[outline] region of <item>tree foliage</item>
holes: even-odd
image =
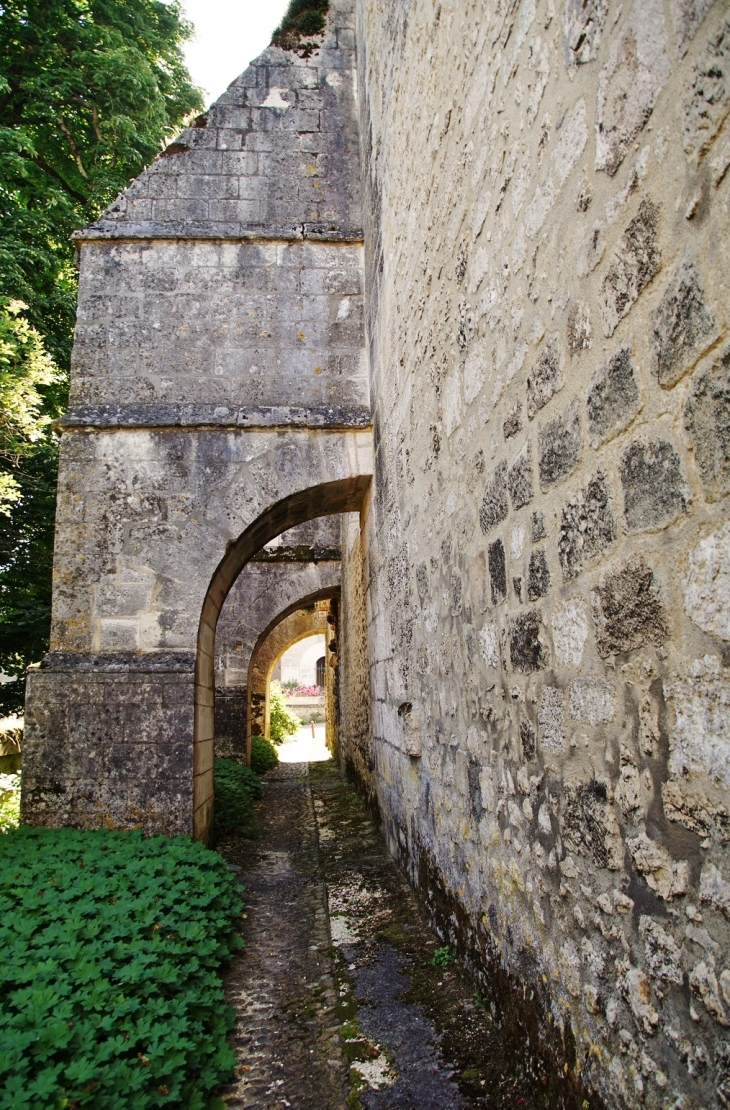
[[[17,450],[3,448],[0,457],[0,485],[6,515],[0,519],[0,666],[9,673],[18,673],[45,650],[48,635],[57,442],[49,423],[65,406],[76,291],[71,232],[90,222],[131,181],[203,103],[185,68],[181,46],[192,31],[178,4],[147,0],[8,0],[0,9],[0,344],[11,349],[2,365],[2,405],[23,411],[33,427],[14,425]],[[0,708],[12,709],[23,699],[21,682],[0,686]]]

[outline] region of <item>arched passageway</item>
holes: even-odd
[[[267,635],[260,637],[252,654],[248,678],[248,743],[250,751],[250,739],[252,735],[262,735],[268,739],[270,735],[270,705],[269,688],[274,668],[285,652],[296,644],[318,634],[328,636],[331,618],[330,607],[326,599],[311,605],[299,608],[283,617]],[[329,746],[334,750],[334,743]]]
[[[246,528],[236,541],[230,543],[212,577],[203,603],[198,632],[195,669],[195,703],[193,757],[193,834],[198,839],[207,840],[212,820],[213,804],[213,790],[215,681],[215,640],[218,618],[229,591],[242,570],[255,554],[276,536],[287,530],[314,518],[333,514],[361,512],[370,483],[370,475],[359,474],[354,476],[320,484],[294,492],[269,507]]]
[[[236,580],[221,610],[216,631],[215,724],[215,755],[245,760],[247,751],[248,675],[252,655],[259,636],[294,606],[312,604],[341,586],[341,538],[342,516],[319,517],[277,537],[249,562]]]

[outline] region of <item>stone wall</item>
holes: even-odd
[[[348,513],[341,518],[342,580],[341,600],[335,636],[338,652],[339,701],[339,755],[346,773],[357,781],[370,805],[377,806],[377,798],[373,776],[374,765],[371,737],[371,699],[366,601],[366,569],[364,559],[365,553],[361,518]],[[367,510],[363,510],[363,521]]]
[[[360,0],[358,46],[365,185],[367,321],[376,445],[375,476],[366,547],[375,788],[392,848],[431,897],[450,909],[454,938],[527,985],[547,1039],[562,1029],[567,1081],[579,1074],[612,1105],[693,1109],[730,1104],[730,806],[729,686],[730,628],[728,221],[730,198],[730,25],[726,3],[703,0],[433,2]]]

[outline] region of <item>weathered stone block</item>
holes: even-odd
[[[510,618],[509,631],[510,661],[515,669],[524,673],[533,672],[545,668],[547,660],[547,650],[540,638],[541,624],[541,617],[538,610],[532,609]]]
[[[686,674],[667,684],[665,688],[666,697],[674,716],[674,723],[670,731],[670,751],[669,766],[672,774],[685,777],[689,773],[706,776],[728,787],[730,783],[730,739],[727,723],[730,718],[730,682],[717,657],[708,655],[691,663]]]
[[[569,350],[572,356],[583,350],[589,349],[592,345],[591,339],[592,333],[591,321],[589,308],[584,302],[576,301],[570,306],[566,327],[566,336]]]
[[[596,169],[604,169],[611,175],[616,173],[632,141],[649,119],[658,96],[670,73],[667,51],[668,44],[661,0],[636,0],[611,48],[608,61],[603,67],[599,78],[596,117]]]
[[[563,510],[558,540],[558,552],[565,580],[575,577],[584,567],[602,554],[616,538],[616,526],[610,503],[610,493],[604,473],[598,472],[582,491],[568,502]]]
[[[535,731],[529,723],[523,721],[520,725],[520,735],[523,757],[526,762],[531,762],[535,759],[536,751],[536,736]]]
[[[508,472],[507,483],[514,510],[529,504],[533,497],[533,485],[532,452],[529,441],[520,452]]]
[[[708,11],[712,7],[713,0],[672,0],[672,16],[676,39],[676,49],[679,56],[683,55]]]
[[[665,814],[670,821],[679,823],[689,830],[697,833],[703,838],[714,835],[723,843],[730,841],[730,814],[726,806],[713,803],[707,796],[700,778],[698,790],[676,779],[671,779],[662,786],[662,798]]]
[[[699,372],[694,378],[685,408],[684,419],[685,426],[690,435],[695,456],[702,480],[706,498],[710,501],[718,500],[730,491],[730,347],[726,347],[722,354],[710,367]]]
[[[607,12],[607,0],[567,0],[563,20],[563,33],[564,58],[567,66],[580,65],[587,63],[596,57]]]
[[[593,677],[591,678],[575,678],[570,685],[570,707],[571,717],[576,720],[582,721],[594,726],[612,720],[616,711],[616,698],[614,686],[607,679]]]
[[[563,666],[579,667],[582,662],[585,645],[588,637],[588,619],[585,605],[580,598],[572,598],[556,608],[553,612],[549,621],[557,663]]]
[[[684,149],[692,164],[697,164],[708,152],[727,115],[727,103],[730,96],[730,82],[727,77],[730,64],[730,19],[726,19],[717,31],[713,33],[693,69],[692,79],[684,97],[682,127]]]
[[[634,441],[626,449],[621,459],[619,469],[624,499],[624,515],[627,526],[631,532],[667,525],[687,510],[686,487],[678,454],[672,444],[665,440],[657,440],[648,442]]]
[[[572,472],[577,465],[580,457],[582,438],[580,414],[576,401],[569,408],[542,427],[538,434],[538,466],[541,491],[545,492]]]
[[[664,294],[654,317],[653,328],[653,369],[660,383],[665,389],[673,386],[692,365],[714,334],[716,327],[714,318],[705,303],[704,293],[697,269],[693,263],[685,260],[677,270]]]
[[[626,561],[602,574],[599,585],[592,593],[592,605],[598,651],[602,657],[633,650],[647,643],[662,644],[667,639],[669,631],[664,609],[652,570],[641,555],[635,555]]]
[[[503,423],[503,433],[505,440],[513,437],[519,433],[522,429],[522,419],[521,414],[522,408],[521,404],[517,404],[510,412],[507,418]]]
[[[650,888],[662,899],[670,902],[675,896],[686,894],[688,889],[690,876],[688,861],[674,861],[665,847],[650,838],[642,831],[637,837],[628,838],[627,843],[635,868],[644,878]]]
[[[688,575],[683,584],[685,610],[698,626],[709,633],[730,641],[730,523],[725,523],[722,527],[704,538],[690,551]]]
[[[499,664],[499,634],[497,626],[494,622],[487,622],[479,633],[479,648],[483,659],[487,666],[497,668]]]
[[[545,406],[555,393],[561,389],[564,383],[561,362],[560,350],[555,340],[550,340],[546,345],[544,350],[527,379],[527,412],[529,420],[533,419],[537,412]]]
[[[116,652],[92,657],[57,653],[46,656],[41,669],[30,673],[26,721],[26,743],[29,759],[25,770],[22,805],[24,821],[37,825],[129,828],[141,825],[147,833],[170,835],[192,832],[193,728],[193,680],[194,652],[162,653],[144,656]]]
[[[543,548],[532,550],[529,561],[527,584],[527,596],[529,601],[534,601],[546,595],[550,586],[550,576],[546,554]]]
[[[551,686],[545,686],[542,691],[538,712],[538,734],[541,747],[544,751],[557,754],[563,751],[566,743],[564,721],[564,698],[562,690]]]
[[[566,787],[565,802],[561,820],[561,832],[566,844],[581,854],[589,856],[597,867],[618,870],[623,866],[625,853],[616,818],[608,804],[608,792],[604,783],[595,779],[589,782]]]
[[[594,447],[611,438],[626,427],[640,408],[640,394],[629,348],[623,347],[603,366],[593,378],[587,400],[589,440]]]
[[[630,222],[614,254],[602,283],[600,296],[604,321],[604,333],[610,337],[614,332],[620,321],[629,311],[644,289],[658,272],[660,260],[658,241],[658,206],[645,198],[641,203],[637,216]]]
[[[530,526],[531,532],[531,542],[535,543],[546,536],[546,531],[543,511],[536,510],[532,513]]]
[[[485,535],[507,517],[509,507],[507,491],[507,464],[502,462],[497,467],[485,490],[479,515],[480,528]]]
[[[500,538],[488,546],[488,560],[492,603],[495,605],[506,599],[507,594],[507,584],[505,554],[504,547]]]

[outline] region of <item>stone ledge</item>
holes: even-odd
[[[372,424],[370,409],[360,406],[350,409],[335,407],[310,408],[295,406],[229,407],[224,405],[182,404],[122,405],[100,404],[74,406],[53,426],[58,432],[77,427],[207,427],[266,428],[291,426],[321,428],[365,428]]]
[[[40,670],[44,672],[89,672],[93,673],[160,672],[190,674],[194,671],[196,655],[194,651],[166,651],[147,653],[121,652],[98,653],[48,652],[39,665]]]
[[[71,238],[76,245],[89,241],[108,240],[167,239],[180,240],[203,239],[207,240],[272,241],[320,241],[332,243],[360,244],[365,240],[362,227],[341,227],[318,224],[303,224],[292,227],[252,226],[233,221],[224,223],[194,223],[187,221],[157,223],[145,221],[134,223],[123,220],[102,219],[88,227],[74,232]]]
[[[284,545],[268,549],[264,548],[251,558],[250,562],[263,563],[302,563],[341,562],[341,551],[338,547],[302,545]]]

